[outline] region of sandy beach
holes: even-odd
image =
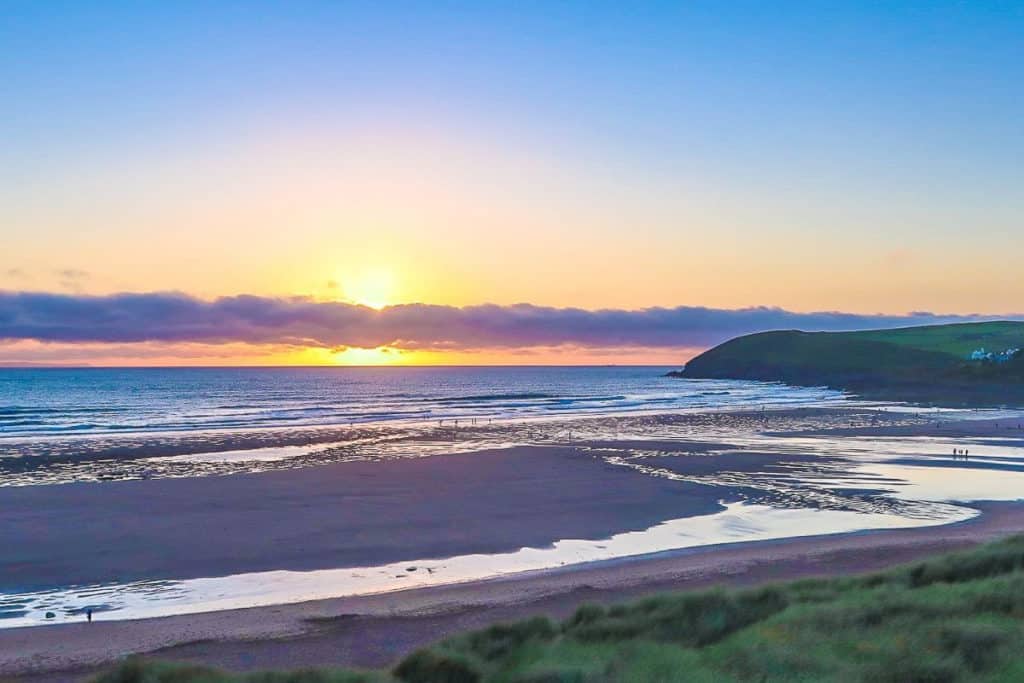
[[[142,620],[0,630],[0,674],[7,680],[49,682],[86,680],[109,663],[131,653],[148,653],[161,658],[220,666],[235,670],[321,666],[385,666],[415,648],[460,631],[533,614],[567,615],[581,603],[592,601],[613,602],[660,591],[724,585],[752,585],[802,577],[851,574],[886,568],[937,553],[966,548],[1024,530],[1024,503],[977,503],[983,514],[968,522],[924,529],[890,530],[728,545],[465,584],[279,606]]]
[[[806,409],[774,412],[605,418],[590,433],[618,436],[557,442],[566,423],[506,427],[502,439],[526,428],[538,443],[417,458],[346,461],[233,475],[0,488],[4,512],[0,543],[11,550],[0,561],[6,587],[45,588],[73,575],[79,583],[197,578],[284,569],[303,571],[543,547],[565,538],[598,539],[676,519],[710,515],[732,501],[792,504],[796,497],[809,508],[907,512],[902,501],[878,493],[887,478],[863,478],[851,457],[798,450],[805,440],[848,438],[921,437],[919,464],[954,465],[928,438],[1020,443],[1006,420],[955,420],[855,409]],[[1024,505],[1013,502],[971,503],[981,514],[957,524],[810,536],[768,541],[742,541],[546,569],[479,581],[286,604],[136,620],[82,622],[0,630],[0,675],[18,680],[59,681],[83,679],[126,654],[145,653],[242,670],[326,665],[383,666],[418,646],[458,631],[539,612],[560,616],[587,600],[614,601],[661,590],[724,584],[752,584],[795,577],[866,571],[1024,531]],[[1006,468],[1007,464],[980,458],[963,468]],[[855,486],[837,487],[836,477],[852,477]],[[467,430],[464,437],[476,443],[482,436]],[[586,433],[581,420],[571,428]]]
[[[73,575],[81,583],[227,575],[268,570],[309,570],[348,566],[370,566],[418,558],[439,558],[472,553],[492,553],[546,545],[562,538],[602,538],[621,530],[644,529],[668,517],[681,517],[717,511],[716,492],[709,487],[643,476],[566,448],[524,447],[415,459],[339,463],[258,474],[8,488],[0,491],[6,512],[0,534],[0,546],[10,549],[1,562],[6,584],[29,589],[47,586]]]

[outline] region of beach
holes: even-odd
[[[273,570],[303,571],[348,566],[372,566],[419,558],[441,558],[472,553],[493,553],[550,544],[562,538],[604,538],[618,531],[647,528],[669,516],[682,517],[720,510],[712,487],[667,481],[618,468],[568,448],[516,447],[507,449],[413,459],[347,462],[255,474],[94,483],[9,488],[0,492],[5,505],[22,513],[4,515],[7,522],[0,531],[0,545],[10,550],[3,563],[5,582],[29,589],[44,588],[72,575],[82,583],[218,576]]]
[[[285,669],[316,666],[380,667],[390,664],[413,649],[461,631],[538,614],[565,617],[584,602],[615,602],[667,590],[697,589],[712,586],[747,586],[804,577],[844,575],[878,570],[948,551],[966,548],[1024,530],[1024,503],[977,503],[981,515],[967,522],[923,529],[878,531],[727,545],[471,583],[375,595],[315,601],[297,604],[142,620],[0,630],[0,674],[4,679],[38,683],[85,680],[128,653],[145,653],[155,657],[224,667],[232,670]]]
[[[5,592],[19,597],[29,627],[0,629],[0,675],[28,680],[75,680],[129,653],[145,653],[242,669],[325,665],[380,666],[448,633],[539,612],[562,616],[586,600],[615,601],[660,590],[722,584],[752,584],[803,576],[868,571],[1024,530],[1024,508],[1014,501],[1024,481],[1021,437],[1014,418],[981,414],[933,415],[905,409],[849,407],[648,414],[467,426],[454,433],[437,428],[403,436],[399,450],[376,457],[345,458],[344,447],[310,459],[283,459],[276,468],[95,482],[0,487],[4,524],[0,529]],[[951,459],[949,444],[970,444],[971,459]],[[59,623],[48,624],[36,610],[59,604]],[[95,607],[94,623],[84,623],[81,594]],[[71,577],[79,588],[54,590]]]

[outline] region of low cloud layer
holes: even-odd
[[[486,305],[459,307],[416,304],[392,306],[379,311],[359,305],[299,298],[271,298],[245,295],[204,300],[178,293],[130,293],[101,296],[30,292],[0,292],[0,339],[68,343],[101,343],[118,344],[148,342],[219,344],[235,343],[307,346],[331,348],[389,346],[405,349],[501,349],[569,345],[598,348],[621,347],[698,347],[711,345],[738,334],[774,329],[843,330],[993,319],[997,316],[947,315],[919,312],[902,315],[862,315],[837,312],[798,313],[766,307],[731,310],[696,307],[652,308],[637,310],[591,310],[543,307],[525,304],[508,306]]]

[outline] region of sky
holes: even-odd
[[[679,363],[734,334],[783,326],[822,330],[1015,316],[1024,311],[1018,242],[1024,209],[1024,3],[1018,2],[251,2],[0,2],[0,364]]]

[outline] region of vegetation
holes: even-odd
[[[105,683],[395,683],[395,679],[384,672],[355,672],[340,670],[301,670],[287,673],[277,672],[262,672],[247,674],[232,674],[207,667],[146,660],[133,656],[111,672],[99,676],[95,681]]]
[[[849,391],[873,398],[944,403],[1000,405],[1024,401],[1024,354],[1018,354],[1011,362],[999,363],[967,360],[971,352],[982,347],[997,351],[1024,346],[1024,322],[996,322],[927,326],[887,330],[829,333],[821,332],[781,331],[752,334],[736,338],[711,349],[691,360],[681,372],[671,374],[692,378],[725,378],[779,381],[797,385],[830,387]]]
[[[898,345],[920,350],[938,352],[948,354],[962,360],[968,357],[971,352],[981,347],[985,347],[991,350],[999,350],[1020,346],[1024,339],[1024,322],[1010,321],[992,321],[994,322],[935,325],[882,330],[872,330],[849,333],[850,337]]]
[[[541,617],[460,635],[412,654],[388,673],[372,674],[314,672],[236,676],[190,667],[132,661],[97,679],[101,683],[294,683],[400,681],[404,683],[505,683],[721,681],[890,681],[894,682],[1024,681],[1024,535],[979,548],[868,576],[800,581],[757,589],[664,594],[621,606],[586,605],[561,624]]]

